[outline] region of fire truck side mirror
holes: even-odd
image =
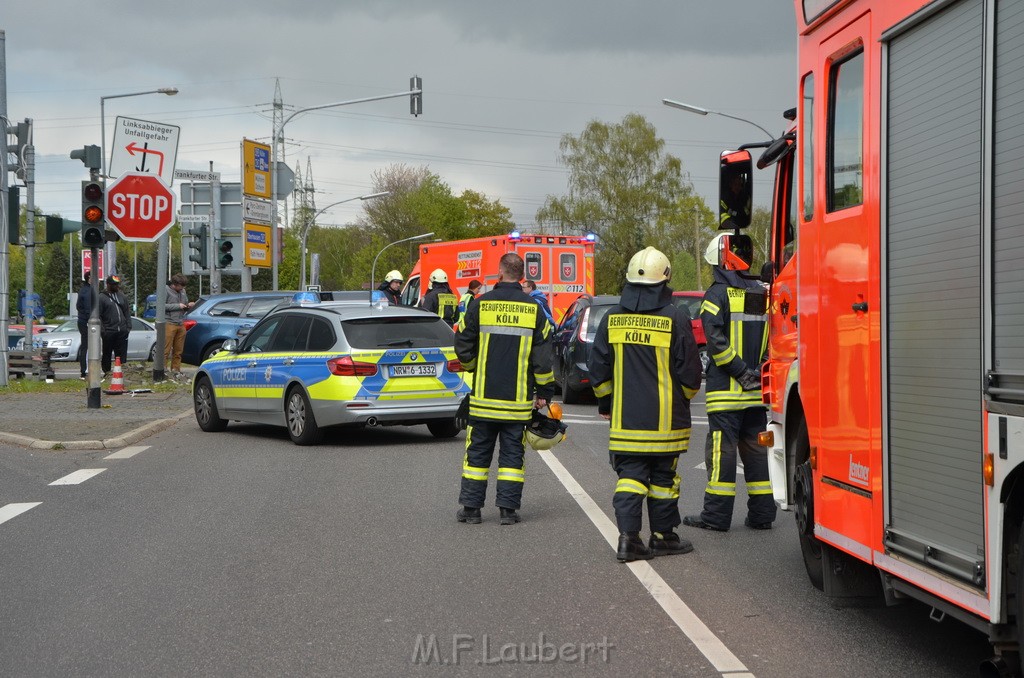
[[[762,266],[759,278],[761,282],[771,285],[774,279],[774,263],[771,261],[766,261]]]
[[[752,161],[749,151],[741,150],[739,151],[723,151],[720,160],[720,212],[719,229],[740,229],[748,227],[751,221],[752,201]]]

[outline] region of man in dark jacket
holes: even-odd
[[[613,502],[620,535],[616,558],[621,562],[691,552],[693,545],[673,532],[680,523],[678,505],[680,481],[677,469],[679,455],[687,451],[691,430],[690,402],[701,386],[701,366],[690,320],[672,301],[672,290],[667,286],[671,273],[670,262],[663,253],[650,246],[634,255],[629,263],[620,304],[605,315],[598,328],[588,365],[600,416],[610,420],[609,458],[618,476]],[[645,499],[651,531],[648,545],[640,537]]]
[[[458,297],[452,291],[448,283],[448,277],[445,271],[439,268],[433,271],[430,276],[430,289],[421,300],[420,307],[438,315],[451,327],[455,325],[457,318]]]
[[[766,290],[758,280],[740,274],[752,264],[752,248],[748,237],[721,233],[711,240],[704,257],[713,267],[713,283],[706,292],[701,307],[701,319],[705,331],[709,360],[706,379],[706,397],[709,428],[705,452],[708,480],[701,514],[685,516],[684,525],[724,532],[730,528],[736,492],[737,451],[742,461],[748,498],[745,524],[752,529],[770,529],[777,515],[768,471],[767,450],[758,444],[758,433],[766,429],[766,410],[762,402],[760,365],[765,359],[767,344]]]
[[[456,513],[458,522],[480,524],[495,443],[499,444],[496,503],[500,510],[500,525],[520,523],[519,509],[525,479],[523,434],[534,409],[545,406],[554,392],[549,327],[538,305],[524,293],[520,284],[524,269],[523,259],[515,253],[506,253],[499,261],[500,280],[492,290],[471,302],[455,338],[455,351],[464,368],[474,374],[472,391],[469,397],[469,422],[459,501],[463,508]]]
[[[90,282],[91,272],[85,271],[82,284],[79,290],[76,303],[77,323],[81,339],[78,356],[82,380],[86,379],[87,373],[88,355],[88,323],[94,304],[93,290]]]
[[[110,275],[106,281],[106,290],[99,296],[99,311],[101,323],[102,349],[101,366],[104,374],[109,374],[114,356],[120,359],[123,366],[127,361],[127,353],[128,337],[131,327],[131,317],[127,300],[120,290],[121,278],[116,275]]]

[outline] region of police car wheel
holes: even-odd
[[[317,424],[307,396],[301,387],[296,386],[290,390],[286,400],[285,409],[286,422],[290,438],[296,445],[309,445],[316,444],[321,439],[321,430]]]
[[[211,384],[208,378],[204,376],[198,379],[194,391],[194,408],[197,422],[202,430],[206,432],[217,432],[224,431],[228,425],[228,421],[219,417],[219,413]]]
[[[460,430],[453,419],[441,419],[426,422],[428,429],[433,436],[437,438],[451,438],[456,436]]]

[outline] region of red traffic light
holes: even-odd
[[[94,201],[102,199],[103,195],[103,188],[97,183],[87,183],[83,188],[83,197],[90,201]]]

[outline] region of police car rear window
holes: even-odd
[[[354,348],[370,349],[385,348],[418,348],[452,346],[454,342],[454,333],[439,317],[403,317],[401,318],[371,318],[342,321],[341,325],[349,345]]]

